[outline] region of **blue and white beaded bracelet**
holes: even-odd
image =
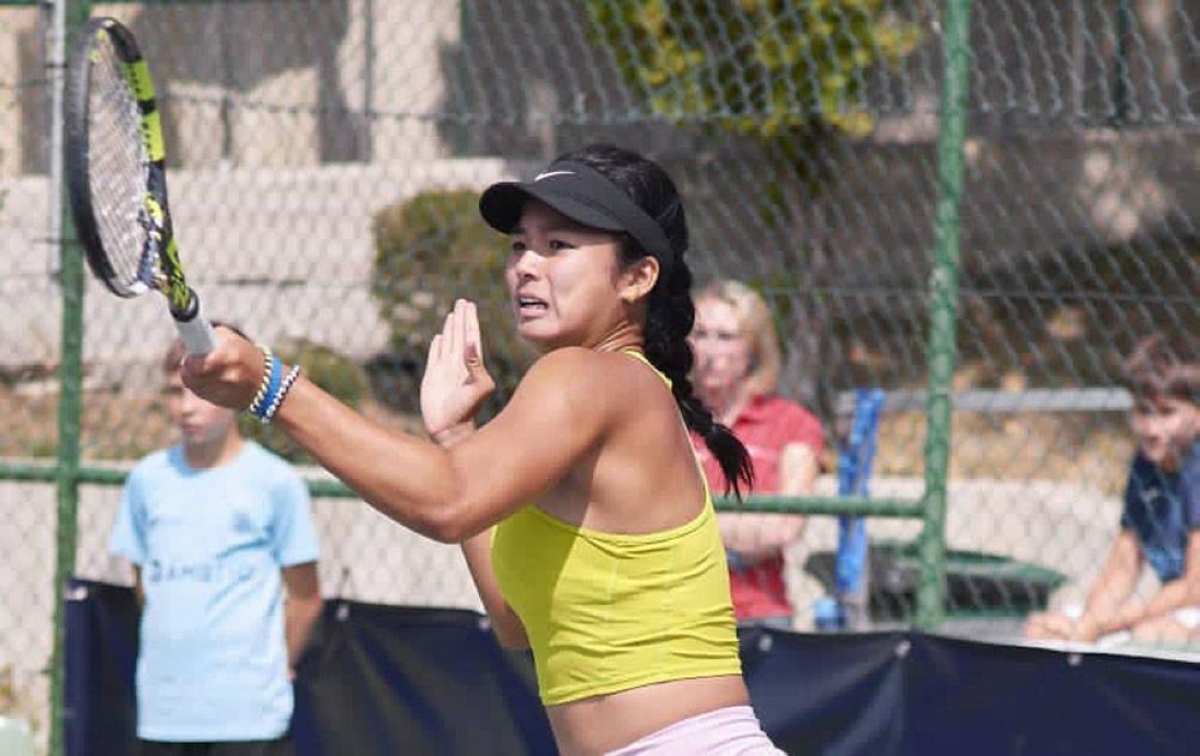
[[[260,419],[262,423],[266,424],[271,422],[286,396],[300,375],[301,368],[298,364],[292,366],[288,373],[284,376],[276,394],[268,404]]]
[[[247,412],[254,414],[260,411],[269,389],[271,380],[273,355],[269,346],[262,344],[257,345],[263,356],[263,367],[262,378],[258,389],[250,404],[246,409]]]
[[[264,419],[266,411],[276,399],[283,377],[283,362],[270,353],[268,349],[264,348],[264,376],[263,383],[265,390],[260,385],[260,391],[247,409],[249,413],[264,422],[269,422]]]

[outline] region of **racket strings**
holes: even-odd
[[[141,113],[136,98],[125,77],[121,60],[108,37],[100,34],[92,51],[88,111],[89,117],[90,189],[100,234],[118,284],[132,289],[142,283],[152,283],[156,271],[155,256],[150,254],[146,240],[154,227],[146,211],[146,192],[149,170],[149,156],[143,143]]]

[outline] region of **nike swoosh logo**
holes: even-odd
[[[539,174],[534,178],[535,182],[551,177],[561,175],[575,175],[575,172],[571,171],[562,170],[560,171],[550,171]]]

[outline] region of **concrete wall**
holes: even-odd
[[[370,223],[374,212],[428,188],[481,187],[514,174],[503,161],[484,159],[446,159],[412,162],[336,165],[305,170],[174,170],[168,178],[172,212],[186,270],[208,313],[242,324],[263,340],[275,342],[302,337],[332,346],[363,360],[384,346],[386,338],[368,289],[374,254]],[[57,363],[61,295],[53,274],[58,254],[44,238],[48,185],[44,179],[30,177],[0,182],[7,199],[0,211],[0,299],[6,314],[0,321],[0,367]],[[174,334],[162,297],[148,295],[131,301],[114,298],[89,275],[85,300],[85,363],[154,362]]]

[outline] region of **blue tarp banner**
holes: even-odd
[[[769,735],[789,754],[927,756],[969,754],[973,756],[1196,754],[1200,740],[1200,664],[1167,659],[998,645],[915,633],[807,634],[745,628],[740,635],[744,672],[753,705]],[[474,611],[406,608],[330,599],[296,679],[297,707],[293,727],[298,756],[495,755],[555,754],[551,732],[536,694],[529,656],[502,651]],[[69,587],[66,611],[66,753],[70,756],[123,756],[130,752],[134,729],[133,676],[136,653],[137,611],[131,589],[78,580]]]

